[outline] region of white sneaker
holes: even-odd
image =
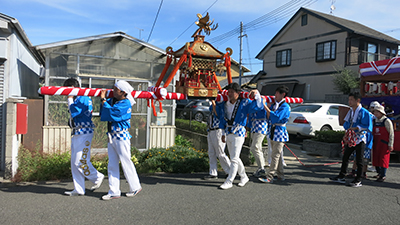
[[[74,191],[68,191],[64,192],[65,195],[72,196],[81,196],[85,194],[80,194],[77,192],[75,191],[77,190],[72,190]]]
[[[100,181],[96,184],[91,187],[90,190],[93,191],[99,188],[101,185],[103,181],[105,176],[103,175],[100,179]]]
[[[126,193],[126,196],[129,197],[133,197],[139,193],[142,189],[141,187],[140,189],[136,190],[135,191]]]
[[[232,182],[228,181],[225,181],[220,187],[220,188],[225,190],[228,189],[232,188],[233,186]]]
[[[109,194],[102,196],[102,200],[106,200],[106,201],[114,199],[117,199],[121,197],[119,196],[113,196]]]
[[[246,186],[245,185],[249,180],[249,179],[247,176],[243,178],[242,177],[238,185],[240,187]]]

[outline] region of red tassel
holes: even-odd
[[[153,114],[156,118],[157,115],[154,103],[153,99],[151,99],[151,105],[153,110]]]

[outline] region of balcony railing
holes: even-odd
[[[353,52],[349,53],[348,52],[346,65],[348,66],[355,65],[359,65],[363,63],[368,62],[387,59],[392,57],[386,54],[372,53],[365,51],[356,51],[358,52]]]

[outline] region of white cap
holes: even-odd
[[[375,108],[381,105],[378,103],[380,102],[374,101],[372,102],[371,102],[369,107],[371,108]]]

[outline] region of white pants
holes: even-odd
[[[241,149],[245,139],[244,137],[240,137],[234,134],[230,134],[226,136],[226,141],[229,153],[231,160],[231,164],[229,174],[227,181],[233,182],[235,178],[237,173],[239,174],[241,178],[247,177],[243,163],[240,158]]]
[[[212,176],[216,176],[218,175],[217,170],[217,158],[219,159],[221,166],[227,175],[228,173],[229,175],[230,165],[231,164],[229,159],[224,152],[226,144],[221,141],[222,134],[222,130],[220,129],[216,129],[218,130],[212,130],[208,132],[207,141],[208,139],[208,154],[209,158],[210,168],[209,174]]]
[[[268,151],[269,149],[267,157],[268,159],[268,163],[270,166],[271,162],[272,148],[271,139],[269,138],[267,138],[268,144]],[[285,161],[283,155],[283,149],[281,152],[281,156],[282,164],[285,165]]]
[[[89,134],[74,135],[71,140],[71,171],[74,185],[74,189],[77,193],[81,194],[85,194],[85,178],[92,182],[96,184],[105,176],[95,169],[90,161],[91,146],[91,142],[93,137],[93,133]]]
[[[255,158],[258,168],[259,169],[264,169],[265,165],[264,152],[263,154],[262,147],[262,143],[264,139],[265,135],[264,134],[256,133],[251,133],[251,140],[252,140],[250,149],[252,153]]]
[[[134,165],[131,159],[131,148],[130,140],[117,140],[116,138],[112,138],[112,143],[108,143],[108,157],[109,155],[108,171],[109,187],[110,189],[108,193],[113,196],[121,196],[120,185],[120,178],[119,163],[121,160],[121,165],[126,179],[128,183],[130,188],[130,192],[141,189],[139,178]]]

